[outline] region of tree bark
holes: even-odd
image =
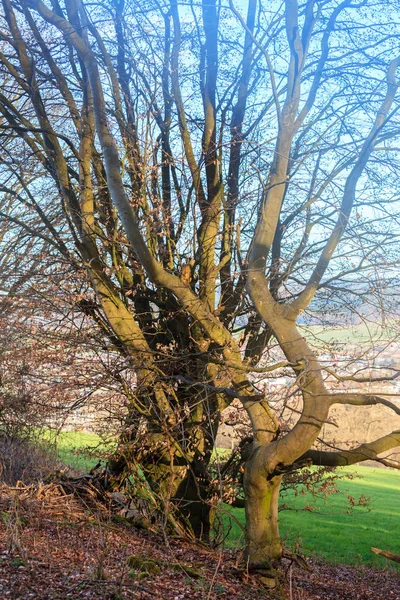
[[[209,541],[214,518],[215,511],[209,491],[209,478],[207,472],[206,465],[202,463],[196,464],[197,461],[191,465],[187,472],[186,476],[181,482],[173,499],[183,517],[186,518],[190,525],[196,539],[201,539],[205,541]]]
[[[256,450],[246,464],[244,481],[247,536],[246,559],[249,569],[271,571],[272,561],[282,558],[282,545],[279,533],[278,514],[279,494],[282,476],[272,476],[268,478],[264,472],[259,469]]]
[[[400,564],[400,556],[388,551],[384,551],[373,547],[370,550],[376,554],[393,561]]]
[[[164,513],[168,521],[168,513],[173,514],[175,520],[181,524],[183,529],[198,539],[209,540],[214,512],[210,488],[210,476],[208,470],[219,420],[210,414],[208,419],[204,420],[205,406],[195,398],[191,398],[185,390],[177,391],[174,399],[177,403],[174,414],[181,426],[176,427],[165,419],[165,413],[159,414],[157,410],[157,404],[152,397],[152,391],[144,387],[140,390],[142,398],[146,396],[149,411],[143,431],[136,429],[140,416],[134,409],[126,423],[125,432],[121,435],[116,453],[109,459],[108,468],[114,485],[119,487],[132,476],[137,480],[137,494],[142,497],[142,486],[145,498],[151,489],[149,509],[159,515]],[[191,400],[190,415],[184,418],[181,409],[188,406]],[[210,412],[214,409],[212,399],[208,398]]]
[[[138,479],[136,486],[136,494],[140,498],[146,497],[148,512],[166,516],[168,522],[171,515],[175,522],[179,523],[182,531],[199,539],[209,541],[211,532],[214,512],[209,492],[209,479],[207,475],[207,465],[199,461],[186,462],[174,454],[170,458],[165,451],[158,457],[152,456],[150,451],[149,455],[144,457],[141,463],[135,463],[136,448],[129,449],[126,444],[125,449],[113,456],[108,462],[108,470],[112,477],[111,481],[120,487],[122,482],[133,475]],[[150,434],[148,438],[149,446],[159,443],[159,436],[154,436]]]

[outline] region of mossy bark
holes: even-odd
[[[282,558],[282,545],[279,533],[278,515],[279,493],[282,476],[275,476],[268,479],[262,474],[253,474],[250,467],[245,475],[244,481],[246,500],[246,520],[247,536],[246,559],[249,568],[253,570],[260,570],[271,571],[272,561]]]
[[[208,466],[212,451],[212,445],[208,442],[215,437],[207,430],[207,426],[197,427],[197,416],[187,427],[184,436],[186,447],[181,443],[182,432],[170,430],[161,431],[154,422],[149,422],[147,431],[137,439],[131,438],[131,429],[127,428],[128,433],[121,436],[117,452],[110,458],[108,466],[114,484],[117,488],[127,482],[131,485],[133,480],[137,489],[133,494],[148,499],[151,512],[168,517],[173,516],[174,520],[180,523],[183,530],[189,531],[198,539],[208,540],[211,532],[213,513],[210,496]]]
[[[206,464],[200,463],[194,461],[187,473],[186,477],[182,480],[177,490],[174,500],[181,513],[188,521],[196,538],[209,541],[214,517],[214,508],[209,491],[209,478],[207,473]]]

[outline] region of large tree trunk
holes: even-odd
[[[175,453],[169,458],[166,454],[155,456],[150,452],[140,463],[136,462],[136,446],[130,452],[124,442],[124,451],[116,453],[109,461],[108,469],[117,488],[133,476],[136,481],[136,495],[140,498],[147,498],[148,509],[155,514],[164,515],[167,521],[179,522],[182,530],[192,534],[198,539],[209,540],[212,526],[214,511],[209,492],[209,479],[207,471],[207,463],[197,460],[185,462]],[[150,448],[153,442],[151,434],[147,439]]]
[[[254,472],[252,465],[248,464],[246,468],[244,483],[246,502],[246,518],[247,536],[246,559],[249,569],[271,572],[273,560],[280,559],[282,555],[282,544],[280,539],[278,521],[278,513],[279,493],[282,476],[274,476],[269,479],[262,474]]]
[[[149,508],[157,515],[164,515],[166,520],[170,520],[170,515],[181,524],[182,528],[199,539],[208,540],[210,536],[214,511],[212,503],[208,467],[211,457],[218,423],[219,413],[213,406],[212,400],[208,397],[208,408],[215,411],[204,420],[204,404],[192,393],[190,397],[184,390],[176,391],[174,413],[179,427],[165,421],[165,415],[159,415],[156,402],[152,398],[152,391],[147,389],[146,394],[151,414],[145,425],[134,411],[127,420],[125,429],[120,438],[117,450],[108,465],[115,487],[120,487],[127,481],[136,481],[136,494],[140,497],[149,497]],[[193,403],[189,415],[185,416],[181,408],[189,408],[189,402]],[[154,404],[155,411],[151,410]]]
[[[175,494],[174,501],[179,508],[181,515],[187,519],[196,538],[209,542],[213,522],[215,509],[212,500],[209,487],[209,476],[207,472],[207,464],[199,461],[194,461],[187,472],[186,476],[181,482]]]

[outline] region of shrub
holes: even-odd
[[[36,439],[33,434],[21,432],[11,434],[2,430],[0,433],[0,481],[9,485],[14,485],[19,481],[29,484],[43,478],[60,466],[54,449],[50,444],[46,444]]]

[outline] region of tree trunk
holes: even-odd
[[[246,561],[250,570],[260,569],[271,572],[272,567],[271,562],[276,559],[280,559],[282,555],[282,546],[279,533],[278,520],[278,509],[279,493],[282,476],[276,476],[269,479],[264,475],[252,469],[251,458],[245,472],[244,484],[246,503],[246,518],[247,536]]]
[[[181,431],[171,429],[161,430],[160,424],[149,420],[147,430],[143,440],[143,434],[136,437],[131,428],[127,427],[127,433],[122,434],[116,453],[109,459],[108,468],[116,487],[122,485],[133,475],[137,485],[136,494],[140,497],[147,496],[146,488],[152,497],[149,506],[150,510],[167,517],[169,513],[182,525],[183,530],[189,531],[198,539],[209,540],[214,513],[209,486],[210,482],[208,467],[213,447],[211,442],[215,437],[217,424],[212,421],[202,423],[202,414],[191,414],[193,421],[187,425],[184,437],[187,446],[182,445]]]
[[[196,539],[201,539],[209,542],[214,516],[214,508],[209,491],[209,478],[207,473],[206,464],[202,464],[198,465],[194,462],[188,471],[187,475],[178,488],[174,499],[181,513],[189,522]]]
[[[140,498],[147,497],[149,511],[165,515],[168,521],[170,516],[182,526],[182,531],[190,532],[198,539],[209,540],[211,531],[214,512],[209,493],[209,480],[207,474],[207,465],[195,465],[196,461],[189,464],[183,464],[176,455],[170,463],[162,459],[155,462],[136,464],[134,460],[130,461],[124,452],[124,455],[114,455],[108,464],[108,468],[117,486],[132,475],[139,476],[135,494]],[[135,455],[134,449],[131,456]]]

